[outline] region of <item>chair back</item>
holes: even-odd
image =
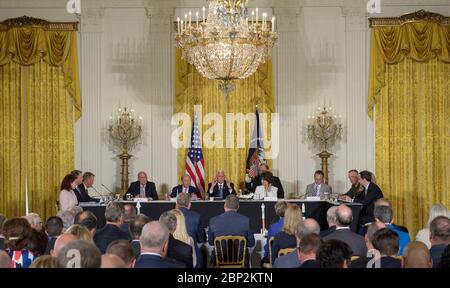
[[[275,238],[273,235],[268,241],[270,242],[268,242],[269,252],[269,262],[271,268],[273,266],[272,259],[272,250],[273,242]]]
[[[296,248],[283,248],[285,249],[280,249],[278,252],[278,257],[288,254],[296,250]]]
[[[246,246],[246,238],[242,236],[233,236],[219,236],[214,239],[214,244],[216,260],[216,267],[227,268],[225,267],[236,268],[241,268],[245,267],[245,260],[247,251]]]

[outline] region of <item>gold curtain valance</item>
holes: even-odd
[[[29,66],[43,61],[53,66],[62,67],[65,86],[70,95],[73,99],[76,120],[81,116],[81,97],[79,87],[78,62],[77,56],[76,27],[76,23],[51,23],[44,20],[32,18],[24,16],[20,18],[6,20],[0,23],[0,66],[8,63],[12,61],[21,65]]]
[[[407,57],[419,62],[425,62],[435,58],[446,63],[450,63],[450,18],[439,14],[422,11],[409,14],[395,18],[371,18],[370,23],[372,30],[371,40],[373,44],[371,47],[371,64],[368,106],[368,114],[371,119],[373,116],[373,109],[378,100],[385,81],[384,77],[386,69],[386,65],[399,63],[406,57]]]

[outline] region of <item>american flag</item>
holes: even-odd
[[[258,175],[259,166],[261,163],[265,163],[265,157],[262,133],[261,129],[258,109],[256,109],[255,114],[255,122],[252,131],[250,142],[249,150],[247,158],[247,163],[248,175],[252,178]]]
[[[193,185],[197,188],[201,195],[204,195],[205,187],[205,180],[204,162],[201,145],[201,136],[198,124],[197,114],[194,111],[194,118],[192,130],[191,135],[191,139],[190,148],[187,155],[186,164],[186,173],[191,177]]]

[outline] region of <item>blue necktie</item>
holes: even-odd
[[[222,198],[223,198],[223,184],[219,184],[219,197]]]

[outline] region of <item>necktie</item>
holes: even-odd
[[[222,198],[223,198],[223,184],[219,184],[219,197]]]
[[[316,185],[315,187],[315,191],[314,196],[319,196],[319,185]]]
[[[140,191],[140,196],[145,197],[145,187],[141,185],[140,188],[141,188]]]

